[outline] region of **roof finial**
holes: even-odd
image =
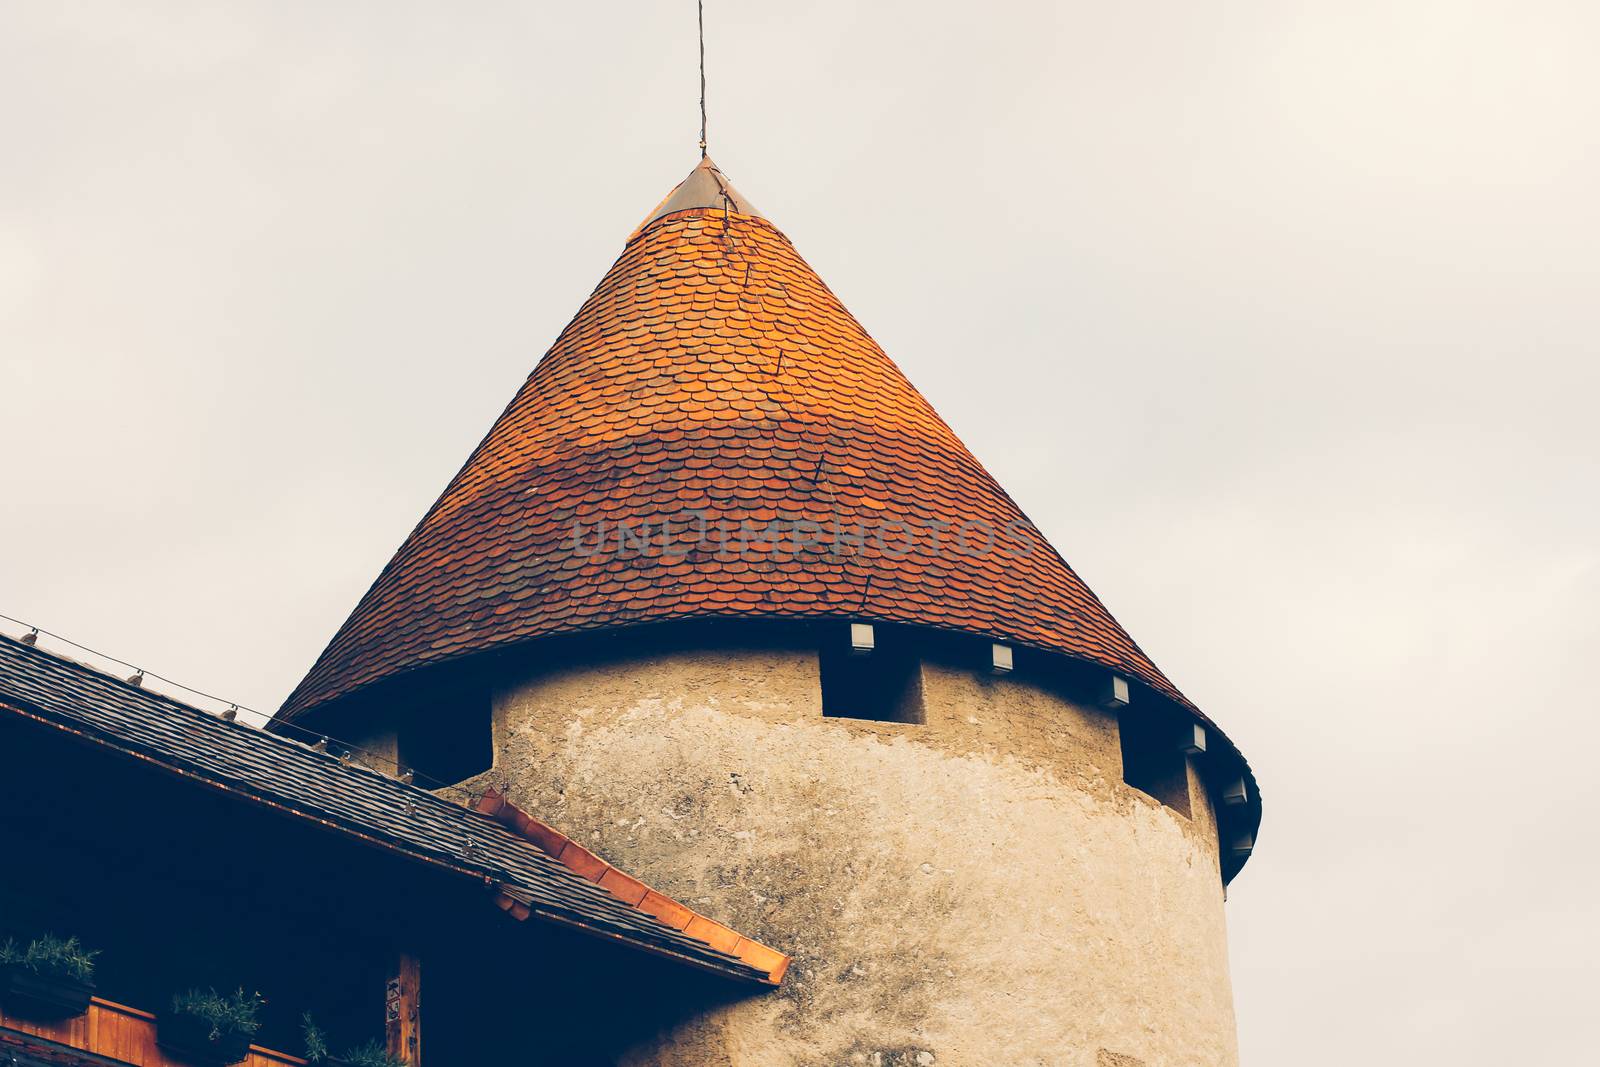
[[[700,110],[701,120],[699,146],[702,159],[707,158],[707,121],[706,98],[704,19],[704,0],[697,0],[699,35],[700,93]]]

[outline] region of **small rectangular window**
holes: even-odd
[[[420,704],[411,711],[398,733],[398,757],[402,767],[416,771],[416,784],[429,789],[460,782],[489,770],[493,766],[492,702],[487,691],[468,694],[453,694]]]
[[[900,723],[923,723],[924,717],[920,662],[906,639],[879,626],[870,651],[853,651],[849,634],[831,632],[819,652],[822,709],[825,716]]]
[[[1149,712],[1130,709],[1119,714],[1119,730],[1125,783],[1187,817],[1191,816],[1191,808],[1186,754],[1173,733],[1161,721],[1152,721]]]

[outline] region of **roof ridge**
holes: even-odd
[[[267,732],[237,721],[223,720],[219,713],[212,713],[164,692],[141,685],[135,685],[128,680],[85,661],[56,650],[45,648],[38,644],[25,642],[5,634],[0,634],[0,642],[30,654],[52,659],[73,669],[87,673],[99,679],[111,682],[127,690],[168,704],[177,709],[197,714],[239,728],[258,733]],[[170,681],[163,676],[149,672],[148,676]],[[107,659],[114,658],[102,653],[92,653]],[[182,683],[173,682],[186,690]],[[117,660],[125,666],[134,666]]]
[[[435,792],[355,760],[347,761],[335,753],[275,731],[224,718],[220,713],[210,712],[165,693],[132,683],[125,679],[58,651],[23,642],[1,633],[0,642],[25,656],[36,655],[57,662],[71,670],[86,674],[95,680],[111,683],[146,700],[167,705],[169,710],[193,715],[216,728],[240,731],[252,738],[292,747],[296,752],[326,760],[339,769],[366,774],[396,788],[481,818],[475,809],[439,795]],[[368,753],[366,749],[338,738],[326,738],[357,752]]]

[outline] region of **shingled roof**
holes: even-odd
[[[630,878],[498,798],[490,814],[483,814],[329,753],[213,715],[0,634],[0,715],[20,716],[181,773],[187,778],[366,841],[382,843],[405,855],[449,868],[495,889],[493,901],[519,919],[533,918],[573,928],[742,981],[777,985],[789,958],[714,922]]]
[[[678,619],[847,617],[965,632],[1049,650],[1127,675],[1193,709],[776,228],[752,208],[707,159],[646,220],[485,438],[382,572],[278,714],[284,720],[403,673],[550,635]]]

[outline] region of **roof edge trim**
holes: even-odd
[[[515,805],[492,786],[474,808],[532,843],[572,871],[608,891],[613,897],[664,924],[766,973],[767,985],[780,985],[792,958],[705,916],[627,874]],[[519,919],[527,918],[531,910],[503,893],[500,906]]]

